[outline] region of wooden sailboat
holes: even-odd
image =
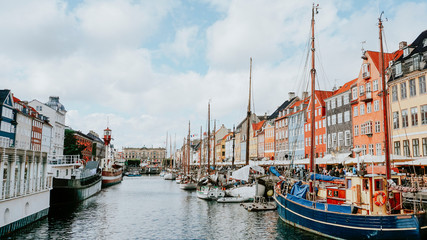
[[[279,176],[283,180],[276,184],[274,198],[277,204],[279,216],[285,222],[293,226],[324,236],[337,239],[426,239],[427,223],[425,211],[417,209],[405,209],[402,205],[402,193],[388,187],[394,182],[400,183],[400,176],[392,176],[390,170],[390,158],[389,139],[387,123],[388,118],[387,107],[387,94],[385,78],[382,43],[382,22],[380,16],[379,21],[380,47],[381,51],[380,61],[383,92],[383,101],[385,140],[385,153],[386,175],[360,175],[346,176],[342,184],[329,185],[323,189],[319,188],[318,192],[314,191],[313,180],[308,185],[301,182],[295,184],[289,179]],[[317,12],[318,6],[312,6],[312,40],[311,44],[312,60],[311,78],[312,82],[312,104],[314,104],[314,80],[315,76],[314,55],[315,51],[314,44],[314,17]],[[315,176],[314,171],[314,118],[314,110],[311,111],[312,128],[310,166],[311,180]],[[326,194],[326,198],[321,196],[322,192]]]

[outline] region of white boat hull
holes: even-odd
[[[201,199],[208,200],[217,200],[217,199],[225,197],[225,191],[215,187],[216,188],[210,188],[206,186],[204,186],[202,187],[197,192],[197,197]]]
[[[231,196],[232,197],[238,197],[252,199],[252,201],[255,197],[256,196],[263,196],[265,191],[265,186],[260,184],[258,184],[258,186],[254,184],[255,185],[245,186],[240,186],[230,189],[226,191],[227,195]]]
[[[164,175],[164,180],[175,180],[176,177],[175,174],[172,173],[168,173]]]
[[[197,186],[197,183],[180,183],[179,186],[181,189],[186,190],[196,190]]]

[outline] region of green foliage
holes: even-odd
[[[64,150],[63,154],[66,155],[79,155],[82,159],[82,152],[85,148],[85,146],[78,144],[76,138],[74,137],[74,133],[75,131],[67,129],[65,131],[64,146]]]

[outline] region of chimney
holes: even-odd
[[[302,99],[306,99],[308,96],[308,92],[303,92],[302,95]]]
[[[295,96],[295,92],[288,92],[289,100],[293,99]]]
[[[405,47],[407,46],[407,42],[405,41],[401,41],[399,44],[399,50],[401,50]]]

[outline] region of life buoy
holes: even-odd
[[[379,191],[374,194],[374,199],[375,203],[377,206],[381,206],[385,204],[386,200],[386,195],[383,191]],[[380,201],[377,197],[380,195],[382,196],[381,200]]]

